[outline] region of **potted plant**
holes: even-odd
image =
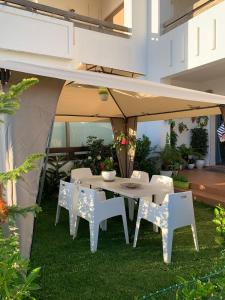
[[[203,128],[203,126],[199,127],[197,127],[191,130],[192,135],[191,138],[191,145],[194,150],[194,156],[197,158],[196,163],[196,167],[199,169],[203,168],[203,167],[205,164],[204,157],[207,153],[208,145],[208,133],[206,128]]]
[[[192,159],[192,154],[188,160],[188,169],[191,169],[189,170],[194,169],[195,165],[195,162],[193,158]]]
[[[200,153],[196,153],[195,156],[197,157],[196,162],[196,168],[198,169],[202,169],[203,168],[205,164],[205,160],[203,159],[203,155]]]
[[[116,176],[116,171],[114,169],[114,163],[112,158],[107,158],[101,163],[101,167],[102,171],[101,174],[103,178],[104,181],[114,181]]]
[[[174,187],[177,188],[184,189],[188,189],[190,185],[190,183],[188,181],[187,177],[183,175],[176,175],[174,176],[173,177]]]
[[[98,92],[100,97],[102,101],[107,101],[108,99],[109,94],[108,89],[104,87],[100,87]]]
[[[161,169],[160,174],[163,175],[171,177],[174,172],[176,173],[181,167],[183,164],[183,160],[179,151],[174,147],[173,147],[170,145],[168,137],[167,138],[166,144],[163,150],[160,154],[161,164]]]

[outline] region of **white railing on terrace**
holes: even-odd
[[[6,5],[12,7],[19,8],[23,10],[29,11],[48,16],[69,21],[73,23],[75,27],[80,27],[85,29],[92,30],[105,33],[123,37],[128,38],[130,37],[132,30],[127,27],[119,25],[89,17],[77,14],[73,12],[67,11],[41,4],[32,2],[27,0],[0,0],[0,4]]]
[[[174,17],[170,19],[163,24],[163,33],[165,33],[186,22],[192,18],[198,15],[216,5],[225,0],[198,0],[193,6],[188,9],[182,14]]]

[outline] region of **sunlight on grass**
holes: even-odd
[[[31,262],[33,266],[42,266],[41,288],[36,298],[41,299],[67,300],[82,299],[138,299],[142,296],[177,282],[177,276],[182,276],[189,278],[194,274],[203,274],[209,271],[217,264],[220,248],[214,242],[215,228],[212,223],[213,209],[199,203],[195,203],[195,212],[200,249],[199,253],[195,251],[190,227],[181,228],[175,231],[172,258],[172,263],[168,266],[163,263],[161,235],[153,232],[151,223],[143,221],[140,230],[137,248],[125,244],[122,222],[120,218],[109,219],[107,232],[100,231],[97,253],[92,254],[89,249],[89,230],[88,223],[82,220],[79,229],[77,239],[73,240],[69,235],[69,225],[67,212],[63,210],[59,224],[55,228],[54,223],[56,208],[56,199],[51,200],[42,204],[43,210],[36,223]],[[135,225],[129,224],[130,229]]]

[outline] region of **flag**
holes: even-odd
[[[225,142],[225,127],[223,122],[217,130],[217,132],[220,142]]]

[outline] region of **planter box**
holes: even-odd
[[[188,182],[174,181],[174,187],[176,188],[185,189],[189,189],[190,185],[190,183]]]

